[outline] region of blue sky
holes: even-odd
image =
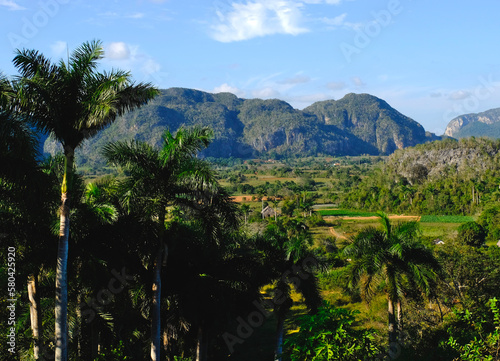
[[[433,0],[133,0],[122,1],[100,0],[0,0],[0,71],[10,76],[17,73],[11,62],[16,48],[37,49],[57,61],[85,41],[96,39],[103,40],[107,57],[102,62],[103,69],[114,67],[131,71],[137,81],[150,81],[160,88],[179,87],[193,88],[212,92],[229,91],[245,98],[280,98],[301,109],[319,100],[338,99],[351,92],[372,94],[385,100],[396,109],[419,122],[429,131],[442,134],[449,120],[458,115],[483,111],[500,106],[500,1],[496,0],[463,1]]]

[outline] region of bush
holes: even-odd
[[[460,320],[469,325],[471,329],[467,334],[470,342],[464,343],[460,342],[456,337],[451,336],[446,344],[461,355],[456,360],[472,361],[481,360],[489,361],[498,360],[500,345],[500,312],[497,305],[497,299],[493,298],[489,302],[493,318],[493,326],[491,332],[485,332],[486,324],[491,320],[479,319],[474,319],[468,310],[462,312],[458,314]]]
[[[355,330],[353,326],[355,319],[355,315],[360,311],[351,311],[341,308],[336,308],[326,303],[325,302],[315,315],[308,315],[302,316],[299,320],[300,331],[291,335],[285,342],[285,360],[296,361],[319,361],[334,360],[355,361],[373,359],[382,353],[375,344],[372,330]]]
[[[482,212],[478,219],[478,223],[484,227],[487,232],[487,240],[495,242],[500,239],[500,209],[497,205],[492,207],[488,208]]]
[[[458,236],[458,240],[470,246],[477,247],[481,247],[485,243],[486,237],[486,232],[484,228],[479,224],[473,221],[472,222],[468,222],[461,225],[458,230],[459,231]]]

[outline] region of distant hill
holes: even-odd
[[[390,169],[396,174],[410,180],[414,177],[413,173],[421,167],[425,168],[425,178],[432,182],[442,178],[446,174],[453,176],[461,177],[470,174],[469,179],[483,179],[478,175],[488,172],[497,171],[500,158],[500,141],[486,138],[464,139],[456,140],[451,138],[444,140],[401,150],[394,153],[386,160],[385,167],[386,172]]]
[[[427,136],[423,127],[412,119],[400,113],[383,100],[368,94],[356,94],[352,93],[337,101],[330,100],[315,103],[304,109],[304,112],[316,115],[323,123],[335,126],[342,130],[350,133],[365,142],[377,148],[378,152],[382,154],[391,154],[396,150],[419,144],[429,140],[436,140],[432,135]]]
[[[214,142],[203,152],[203,156],[247,158],[261,156],[277,158],[290,156],[333,155],[390,154],[396,150],[433,140],[440,139],[433,134],[426,133],[421,125],[390,107],[385,101],[368,94],[349,94],[337,101],[332,100],[315,103],[301,111],[281,100],[243,99],[229,93],[214,94],[191,89],[177,88],[162,90],[160,95],[145,106],[118,119],[95,137],[85,142],[77,155],[77,161],[80,166],[103,166],[104,162],[100,155],[100,150],[107,143],[112,141],[136,139],[159,145],[165,128],[174,131],[182,125],[190,126],[195,125],[210,126],[214,131]],[[58,150],[54,141],[46,140],[44,150],[52,154]]]
[[[492,138],[500,138],[500,107],[479,113],[466,114],[455,118],[450,121],[445,131],[445,135],[457,138],[463,138],[472,136],[479,137],[485,136]]]
[[[372,211],[381,210],[394,213],[448,215],[474,215],[487,208],[498,204],[499,193],[498,188],[500,153],[500,140],[485,138],[465,138],[458,140],[449,138],[443,140],[404,149],[395,152],[387,158],[380,168],[374,171],[374,176],[366,177],[346,195],[341,205],[346,208]]]

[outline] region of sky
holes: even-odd
[[[12,62],[16,49],[36,49],[57,63],[84,42],[96,39],[102,41],[106,56],[101,62],[101,70],[114,69],[129,70],[135,80],[149,82],[162,89],[173,87],[192,88],[210,92],[231,92],[242,98],[283,99],[299,110],[317,101],[340,98],[349,93],[369,93],[384,100],[400,112],[422,124],[426,130],[441,135],[452,118],[463,114],[480,112],[500,106],[500,1],[492,0],[230,0],[0,0],[0,71],[9,77],[18,74]]]

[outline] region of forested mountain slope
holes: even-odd
[[[491,109],[484,112],[461,115],[451,120],[447,126],[445,131],[445,135],[457,138],[463,138],[471,136],[481,137],[482,136],[494,138],[500,138],[500,108]]]

